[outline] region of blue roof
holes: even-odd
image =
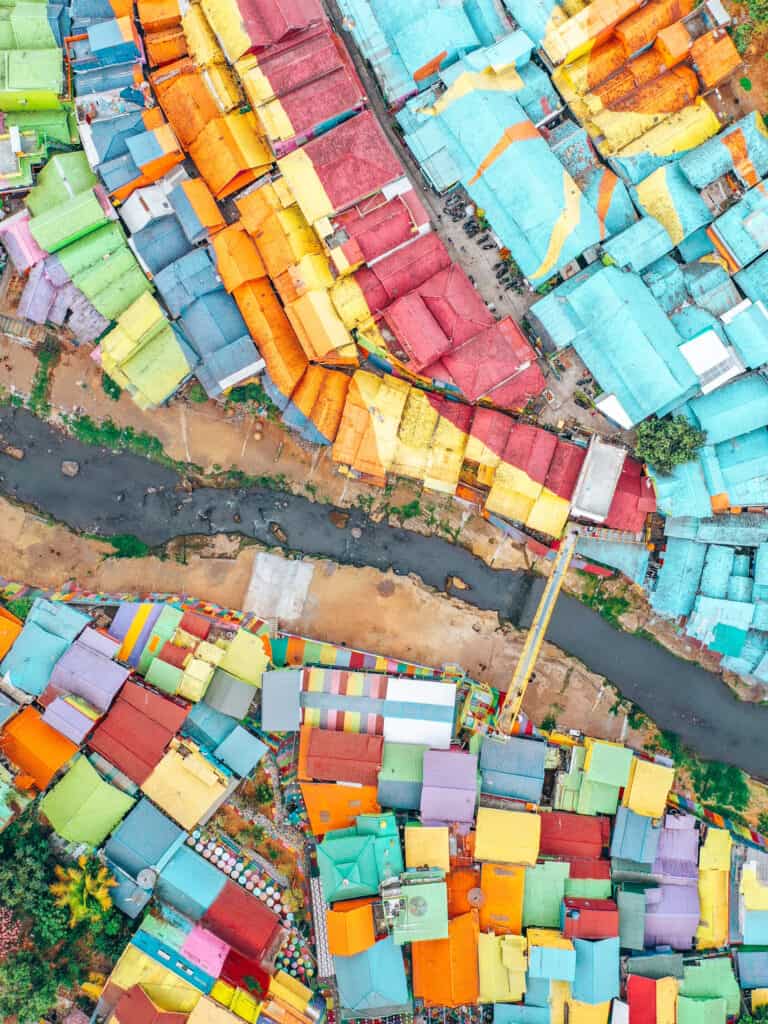
[[[638,814],[623,806],[618,808],[614,823],[614,828],[610,850],[610,857],[652,865],[655,859],[661,834],[661,827],[654,824],[653,819]]]
[[[707,597],[723,599],[727,597],[730,579],[733,568],[735,551],[733,547],[724,545],[708,545],[700,585],[700,592]]]
[[[206,293],[187,307],[181,320],[185,334],[196,351],[202,356],[207,356],[222,349],[227,345],[248,334],[247,327],[234,299],[229,295],[223,287],[219,286],[216,290]],[[256,350],[251,343],[253,353]]]
[[[215,748],[227,738],[237,725],[237,719],[216,709],[203,701],[192,705],[182,727],[182,732],[209,749]]]
[[[576,969],[576,950],[532,945],[529,950],[528,974],[535,979],[541,979],[567,981],[573,981]]]
[[[157,883],[157,895],[193,920],[199,920],[220,894],[226,882],[226,876],[187,846],[180,846],[162,870]]]
[[[41,694],[45,688],[56,663],[83,629],[91,621],[89,617],[62,603],[54,603],[42,598],[36,598],[28,615],[21,633],[0,665],[0,673],[8,675],[12,684],[27,693],[37,696]]]
[[[530,1005],[494,1004],[494,1024],[550,1024],[551,1018],[550,1008]]]
[[[744,195],[741,200],[718,218],[712,226],[719,239],[723,243],[740,267],[746,266],[768,249],[768,192],[762,184],[753,188]]]
[[[10,698],[1,693],[0,694],[0,728],[19,710],[19,706]]]
[[[640,212],[665,220],[673,240],[676,244],[712,221],[713,215],[704,200],[683,174],[677,162],[670,162],[659,168],[630,190],[634,202]]]
[[[197,248],[185,254],[179,259],[168,265],[155,276],[154,283],[172,318],[180,317],[191,303],[201,296],[215,290],[222,285],[215,265],[207,248]]]
[[[736,955],[740,987],[744,989],[748,989],[768,987],[768,951],[755,951],[737,950]]]
[[[201,221],[187,195],[182,182],[173,188],[168,196],[170,204],[177,216],[184,232],[190,242],[195,244],[203,240],[207,235],[207,230]]]
[[[90,134],[98,155],[100,163],[112,160],[128,153],[127,139],[131,137],[140,134],[145,131],[142,111],[136,111],[112,118],[95,120],[90,126]]]
[[[643,216],[629,227],[603,244],[604,250],[619,267],[639,272],[672,251],[674,245],[666,228],[654,218],[650,216]]]
[[[593,1005],[606,1002],[619,997],[619,937],[614,937],[596,941],[578,939],[574,941],[576,952],[576,968],[574,980],[572,984],[572,995],[575,1000]]]
[[[743,309],[725,323],[725,332],[747,368],[758,368],[768,362],[768,312],[761,301]]]
[[[706,431],[708,444],[717,444],[748,433],[768,424],[768,381],[755,373],[730,382],[715,391],[692,400],[690,406],[702,430]]]
[[[743,941],[745,945],[753,945],[764,946],[768,945],[768,911],[751,910],[744,909],[743,932]]]
[[[334,964],[340,1004],[345,1010],[358,1011],[383,1010],[390,1007],[410,1007],[411,1003],[401,947],[396,945],[391,937],[387,937],[360,954],[350,957],[334,956]]]
[[[241,725],[237,725],[233,731],[219,744],[213,752],[215,757],[222,761],[236,774],[244,778],[250,776],[268,749],[265,744]]]
[[[176,216],[170,215],[153,220],[131,236],[131,243],[135,250],[149,269],[152,275],[158,274],[164,269],[191,251],[192,247],[186,237]]]
[[[185,832],[152,804],[146,797],[142,797],[114,832],[105,845],[104,851],[108,858],[135,880],[141,869],[150,868],[161,870],[168,858],[183,841],[186,836]]]
[[[246,334],[234,341],[226,344],[218,351],[202,356],[201,363],[195,370],[196,376],[210,397],[214,397],[230,387],[259,372],[264,364],[249,335]]]
[[[480,756],[480,767],[482,779],[482,791],[493,795],[535,803],[540,803],[544,780],[544,766],[547,748],[545,743],[523,737],[511,737],[507,739],[498,739],[487,737],[483,743]]]
[[[694,541],[674,537],[668,539],[664,560],[658,575],[657,585],[650,595],[650,602],[653,608],[660,613],[671,617],[686,616],[692,611],[698,590],[707,550],[705,546]]]

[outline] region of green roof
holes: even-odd
[[[612,816],[616,813],[619,797],[620,787],[597,782],[593,782],[584,775],[579,793],[576,807],[577,813],[587,815],[607,814]]]
[[[9,94],[18,93],[23,100],[25,93],[44,92],[58,96],[62,93],[64,85],[62,51],[58,48],[19,51],[6,49],[0,51],[0,92]],[[13,96],[5,96],[5,101],[14,104]]]
[[[423,756],[428,747],[412,744],[385,742],[383,746],[383,760],[379,778],[392,781],[423,782]]]
[[[32,236],[42,249],[50,253],[56,252],[106,223],[107,217],[92,190],[75,195],[29,221],[29,225]]]
[[[592,741],[589,758],[589,768],[585,772],[586,778],[592,783],[597,783],[615,787],[625,786],[628,781],[633,752],[629,748],[604,742]]]
[[[677,1005],[677,1024],[726,1024],[727,1015],[726,1001],[722,998],[716,998],[704,999],[680,996]]]
[[[732,961],[728,955],[708,958],[703,957],[692,964],[685,964],[683,980],[680,987],[680,995],[699,999],[723,997],[726,1001],[728,1015],[735,1015],[740,1009],[740,989],[734,973]]]
[[[337,900],[344,900],[378,894],[379,880],[374,849],[375,842],[372,836],[335,836],[331,832],[317,848],[317,859],[325,900],[330,903]]]
[[[125,244],[125,235],[120,224],[115,221],[110,221],[94,231],[68,245],[65,249],[61,250],[58,257],[64,268],[72,279],[120,248]]]
[[[546,861],[531,867],[526,867],[525,873],[523,912],[523,927],[535,926],[559,929],[561,924],[561,906],[565,891],[565,883],[570,871],[570,864],[556,861]]]
[[[444,881],[431,881],[403,886],[399,894],[404,904],[394,923],[393,934],[394,942],[398,945],[408,942],[447,939],[449,933],[448,924],[447,887]]]
[[[94,846],[100,845],[134,804],[134,799],[103,780],[87,759],[81,755],[66,774],[47,794],[41,802],[41,809],[59,835],[74,842],[84,842]]]
[[[627,958],[627,973],[657,980],[666,977],[674,977],[679,979],[683,978],[683,958],[681,953],[658,953]]]
[[[557,778],[557,786],[555,796],[555,809],[560,810],[574,812],[577,806],[582,780],[582,770],[586,752],[584,746],[573,748],[568,772],[559,774]]]
[[[52,110],[30,110],[9,112],[6,116],[6,127],[16,126],[22,131],[33,131],[44,137],[47,142],[57,142],[63,145],[70,145],[78,143],[79,136],[74,118],[70,110],[64,109]]]
[[[164,642],[170,640],[180,623],[184,613],[179,609],[172,606],[164,606],[152,628],[149,638],[140,655],[138,666],[138,673],[145,676],[149,666],[162,648]]]
[[[135,390],[151,405],[160,404],[173,394],[190,371],[190,367],[182,349],[177,336],[169,322],[164,319],[140,339],[135,354],[129,357],[120,367],[129,380],[129,390]]]
[[[569,897],[587,899],[611,899],[612,885],[610,879],[574,879],[566,878],[564,896]]]
[[[88,191],[96,184],[97,180],[89,165],[84,151],[80,150],[74,152],[55,154],[38,173],[35,187],[30,190],[26,203],[31,215],[35,217],[60,205],[63,197],[70,197]],[[58,116],[61,112],[50,112]]]
[[[621,947],[625,949],[640,951],[644,950],[645,920],[646,901],[644,892],[641,888],[632,889],[628,887],[617,891],[617,902],[619,913],[619,928]]]
[[[133,253],[127,246],[123,246],[98,263],[73,278],[73,282],[88,298],[99,313],[109,320],[114,320],[145,292],[153,290],[153,286],[140,267]]]
[[[18,2],[8,6],[0,6],[0,50],[37,50],[55,47],[56,41],[47,16],[47,4],[28,2]]]

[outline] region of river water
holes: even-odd
[[[370,521],[359,509],[350,510],[346,526],[340,530],[329,518],[332,507],[280,491],[207,488],[185,491],[176,472],[141,457],[94,448],[65,437],[26,411],[0,406],[0,434],[6,443],[24,448],[25,458],[19,462],[0,452],[0,493],[43,511],[76,531],[106,536],[130,533],[154,547],[182,535],[238,533],[270,546],[281,546],[272,529],[276,526],[287,539],[283,547],[309,556],[329,558],[335,562],[417,575],[429,586],[443,591],[447,576],[459,576],[470,587],[452,595],[480,609],[498,611],[500,618],[523,628],[530,624],[544,581],[529,573],[494,570],[463,548],[445,540]],[[717,675],[684,661],[650,641],[614,629],[594,611],[565,594],[559,600],[546,638],[610,680],[662,728],[675,732],[703,757],[729,762],[758,777],[768,778],[768,707],[740,703]],[[63,477],[60,466],[64,459],[77,461],[81,469],[75,478]],[[14,569],[0,550],[0,574],[13,577]],[[351,534],[355,526],[362,532],[357,540]]]

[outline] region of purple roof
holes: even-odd
[[[55,665],[49,681],[49,686],[62,693],[68,693],[82,697],[96,709],[102,711],[107,711],[129,674],[130,670],[110,660],[110,658],[78,639],[61,657]]]
[[[665,885],[646,891],[645,946],[649,948],[667,945],[676,950],[691,950],[694,945],[694,938],[700,919],[700,905],[697,885],[678,885]]]
[[[56,297],[56,288],[45,275],[45,267],[43,262],[39,262],[31,269],[25,286],[18,304],[18,315],[35,323],[42,324],[47,321],[49,311]]]
[[[48,705],[41,719],[76,744],[81,744],[87,735],[97,723],[60,697],[56,697],[54,701]]]
[[[141,603],[126,603],[120,605],[115,615],[110,627],[110,634],[122,642],[125,638],[129,630],[135,616],[141,606]]]
[[[113,636],[91,627],[87,627],[79,637],[77,641],[92,650],[103,655],[108,658],[113,659],[119,651],[121,646],[121,640],[117,639]]]
[[[421,817],[423,822],[469,822],[473,821],[477,794],[477,756],[461,751],[449,751],[429,750],[424,753],[423,772],[423,784],[421,798]]]
[[[653,867],[653,874],[667,885],[687,885],[698,880],[699,833],[696,827],[696,819],[690,815],[676,815],[666,814]]]
[[[100,314],[78,288],[71,304],[71,313],[68,320],[68,325],[79,342],[92,342],[99,338],[107,329],[110,325],[110,321]]]

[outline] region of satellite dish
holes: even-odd
[[[478,909],[484,905],[485,897],[480,887],[472,887],[467,894],[467,898],[469,905],[473,908]]]
[[[137,876],[137,882],[140,887],[147,890],[151,890],[154,889],[158,875],[157,871],[152,868],[145,868],[140,870]]]

